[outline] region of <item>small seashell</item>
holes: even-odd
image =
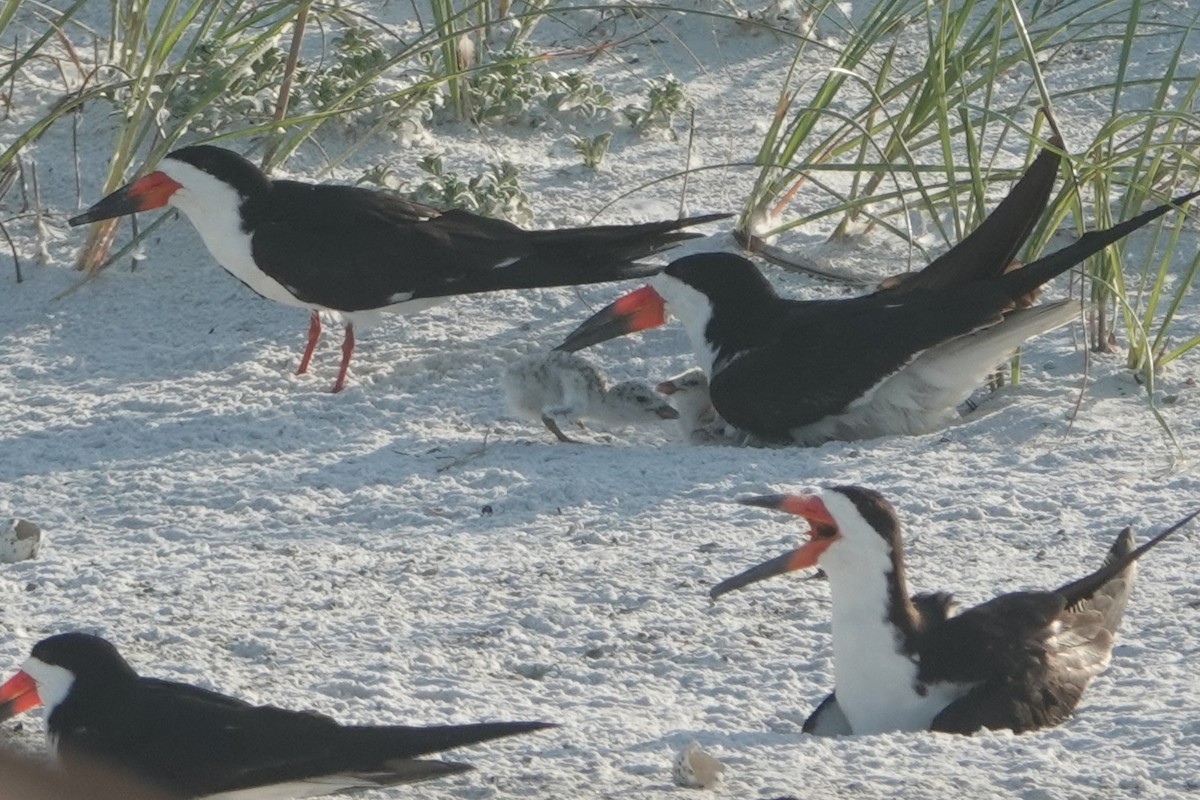
[[[42,531],[38,526],[31,522],[21,519],[12,519],[0,533],[0,563],[13,563],[36,558],[40,549],[42,538]]]
[[[703,750],[697,742],[692,741],[676,757],[673,767],[673,779],[677,785],[687,788],[709,789],[714,788],[727,768],[721,762]]]

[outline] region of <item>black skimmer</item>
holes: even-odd
[[[1134,561],[1197,515],[1198,510],[1135,549],[1133,535],[1128,527],[1116,538],[1101,568],[1052,591],[1026,591],[1004,594],[955,615],[950,594],[907,595],[900,526],[892,506],[876,491],[848,485],[814,495],[774,495],[741,500],[745,504],[787,511],[805,518],[810,526],[808,543],[719,584],[709,592],[713,597],[784,572],[819,565],[828,577],[831,594],[835,689],[809,717],[802,730],[819,736],[924,730],[970,734],[982,728],[1026,731],[1058,724],[1070,715],[1091,678],[1106,668],[1134,577]]]
[[[781,298],[751,261],[729,253],[704,253],[676,259],[647,286],[623,296],[580,325],[558,348],[571,352],[632,331],[663,324],[668,307],[684,324],[698,361],[709,377],[712,405],[729,424],[761,440],[816,445],[832,439],[847,440],[929,432],[951,422],[957,409],[1007,355],[1028,338],[1069,322],[1079,311],[1066,301],[1027,306],[1039,286],[1138,228],[1200,194],[1196,191],[1103,231],[1086,233],[1074,244],[1020,268],[1008,268],[1044,208],[1056,175],[1058,155],[1045,150],[997,209],[967,238],[921,271],[871,294],[853,298],[805,301]]]
[[[354,326],[375,322],[381,312],[414,313],[457,295],[515,289],[577,285],[643,277],[654,270],[635,261],[700,234],[680,230],[730,216],[717,214],[641,224],[526,231],[506,221],[482,217],[463,210],[443,210],[366,188],[270,179],[242,155],[215,146],[199,145],[177,149],[162,159],[156,170],[120,188],[69,221],[71,225],[90,223],[170,205],[186,214],[217,263],[265,299],[310,309],[310,336],[297,373],[305,373],[321,330],[322,311],[346,325],[342,360],[334,391],[342,389],[354,343]]]
[[[656,391],[670,397],[673,404],[679,415],[678,426],[685,439],[693,444],[704,444],[725,441],[731,444],[735,440],[729,437],[726,424],[714,408],[711,400],[707,375],[700,367],[694,367],[656,384]]]
[[[671,404],[657,394],[653,386],[644,380],[633,379],[610,385],[602,372],[577,354],[558,351],[524,357],[506,367],[502,377],[507,402],[514,413],[541,422],[562,442],[574,442],[561,431],[560,422],[578,422],[583,419],[592,419],[615,424],[635,424],[677,419],[680,415]]]
[[[471,768],[466,764],[418,759],[424,755],[502,737],[554,727],[544,722],[506,722],[420,727],[398,726],[344,726],[323,715],[254,705],[194,686],[139,676],[110,642],[89,634],[65,633],[38,642],[19,672],[0,688],[0,721],[41,704],[46,707],[46,732],[49,746],[68,769],[76,756],[118,770],[182,799],[212,796],[242,800],[313,796],[396,785],[459,773]]]

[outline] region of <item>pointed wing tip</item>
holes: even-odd
[[[543,721],[527,721],[513,724],[524,726],[525,731],[532,732],[542,730],[555,729],[563,726],[559,723]]]
[[[1131,526],[1123,529],[1107,554],[1101,567],[1089,575],[1060,587],[1055,591],[1066,598],[1069,607],[1089,597],[1102,586],[1167,538],[1188,524],[1200,515],[1200,507],[1151,538],[1143,544],[1134,548],[1133,534]]]
[[[1186,204],[1200,196],[1200,189],[1192,192],[1182,195],[1171,200],[1170,205],[1177,206],[1181,206]]]
[[[715,601],[723,595],[731,591],[731,587],[727,586],[728,581],[723,581],[711,587],[708,594],[711,601]]]
[[[530,721],[521,721],[486,723],[479,724],[491,729],[492,733],[486,738],[477,741],[487,741],[499,738],[527,734],[561,727],[559,723],[536,720]]]
[[[1155,536],[1146,543],[1133,552],[1132,556],[1136,558],[1153,547],[1166,538],[1187,525],[1198,516],[1200,516],[1200,508],[1185,516]]]
[[[374,781],[378,789],[399,784],[417,782],[451,776],[475,770],[474,766],[465,763],[434,760],[406,759],[386,761],[383,766],[388,772],[379,775]]]
[[[1121,530],[1110,549],[1111,554],[1116,557],[1122,557],[1133,550],[1135,545],[1135,537],[1132,526],[1127,526]]]
[[[704,214],[680,218],[679,223],[689,225],[695,225],[727,219],[734,217],[735,213],[721,212]]]

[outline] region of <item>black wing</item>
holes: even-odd
[[[842,412],[848,405],[930,347],[1002,321],[1002,315],[1038,287],[1140,227],[1200,195],[1197,190],[1103,230],[1086,233],[1078,241],[1024,267],[996,276],[964,283],[951,267],[938,279],[906,281],[900,287],[849,300],[801,302],[772,298],[776,306],[764,305],[754,317],[741,319],[741,326],[755,326],[766,343],[715,367],[709,383],[714,407],[730,424],[767,439],[787,440],[791,430]],[[732,324],[714,317],[709,326]]]
[[[417,727],[346,727],[323,715],[250,704],[188,685],[145,679],[124,695],[110,698],[112,712],[97,716],[86,726],[76,725],[65,731],[60,746],[64,752],[82,754],[115,766],[178,795],[190,797],[330,776],[350,775],[361,780],[358,786],[376,786],[434,777],[467,769],[464,765],[411,761],[415,757],[453,747],[548,727],[545,723],[489,723],[477,725]]]
[[[417,288],[433,279],[448,281],[519,254],[522,231],[511,224],[459,212],[446,213],[380,192],[354,187],[276,181],[263,203],[243,205],[243,213],[253,234],[252,247],[256,264],[300,299],[347,311],[377,308],[416,294]]]
[[[1001,313],[1012,302],[994,281],[963,287],[913,291],[894,296],[880,293],[852,299],[803,303],[780,299],[777,313],[762,316],[763,337],[770,341],[731,360],[723,368],[718,365],[709,383],[714,407],[728,423],[768,439],[787,440],[791,430],[841,412],[885,378],[895,373],[928,347],[1002,321]]]
[[[953,247],[918,272],[901,276],[883,291],[899,293],[920,289],[942,288],[1000,276],[1015,258],[1045,209],[1056,178],[1060,157],[1056,151],[1044,149],[1023,176],[994,210],[977,228]],[[1049,142],[1056,148],[1063,148],[1063,141],[1055,135]]]
[[[137,683],[137,691],[114,699],[112,712],[97,715],[85,725],[75,725],[63,731],[60,747],[66,755],[78,753],[108,763],[181,796],[196,796],[273,782],[268,776],[282,780],[300,777],[302,773],[317,774],[339,758],[336,745],[339,726],[332,719],[319,715],[255,706],[199,688],[146,678]]]
[[[253,236],[253,254],[257,265],[300,299],[347,311],[376,308],[409,299],[442,297],[504,289],[571,285],[642,276],[654,270],[647,267],[634,268],[632,261],[695,235],[677,229],[722,217],[716,215],[636,225],[528,232],[506,221],[483,217],[461,210],[441,211],[380,192],[361,188],[276,181],[266,202],[242,207]]]
[[[970,734],[981,727],[1010,729],[1019,732],[1059,723],[1071,713],[1091,678],[1106,668],[1134,579],[1136,560],[1199,515],[1199,510],[1183,518],[1135,549],[1131,528],[1121,530],[1099,569],[1052,592],[1028,592],[1003,595],[929,629],[920,642],[923,681],[960,680],[979,683],[973,690],[946,707],[933,721],[932,730]],[[929,663],[950,665],[950,670],[940,675],[927,668]]]
[[[921,668],[918,679],[925,683],[948,682],[977,684],[968,693],[948,705],[932,722],[931,730],[968,734],[983,728],[1024,731],[1055,724],[1066,718],[1079,700],[1088,681],[1107,661],[1107,653],[1111,646],[1111,636],[1099,644],[1105,655],[1099,661],[1093,657],[1099,650],[1092,648],[1084,659],[1063,657],[1051,627],[1062,615],[1066,606],[1064,598],[1056,592],[1018,592],[1001,596],[966,611],[923,633],[918,644]]]

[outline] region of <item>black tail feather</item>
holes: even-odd
[[[1044,149],[1008,194],[974,231],[945,253],[918,272],[907,276],[888,291],[903,292],[914,290],[943,288],[1000,276],[1016,256],[1046,208],[1057,176],[1060,157],[1054,150]],[[1056,149],[1064,147],[1061,139],[1054,137],[1049,141]]]
[[[1084,577],[1060,587],[1056,592],[1066,598],[1068,608],[1089,598],[1101,587],[1148,551],[1200,515],[1200,509],[1186,516],[1139,547],[1123,553],[1115,546],[1101,568]],[[1128,529],[1120,535],[1125,536]]]
[[[582,285],[641,278],[661,271],[661,266],[639,263],[641,259],[675,246],[684,240],[701,237],[705,234],[680,229],[727,218],[730,214],[708,214],[672,220],[629,225],[617,225],[551,230],[522,231],[518,234],[525,240],[526,254],[505,265],[464,275],[452,286],[456,295],[500,290]],[[444,294],[440,285],[437,292]],[[418,289],[417,296],[424,296]]]
[[[1004,275],[1001,279],[1011,297],[1018,298],[1030,292],[1108,246],[1170,211],[1179,209],[1186,203],[1200,195],[1200,190],[1173,199],[1170,203],[1164,204],[1103,230],[1086,232],[1074,243],[1038,260]]]
[[[364,727],[350,729],[362,732],[361,741],[363,748],[375,751],[372,759],[409,759],[490,740],[557,727],[554,723],[532,721],[520,721],[420,727],[410,726]]]

